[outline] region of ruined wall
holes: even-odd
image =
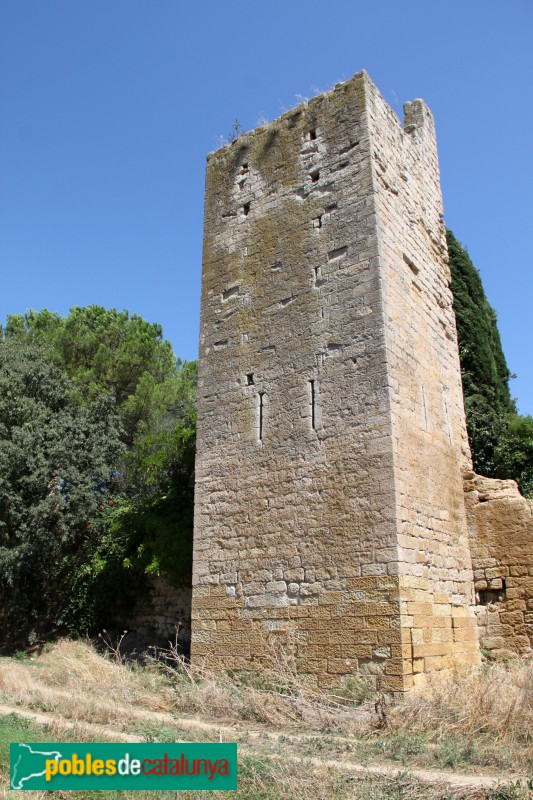
[[[479,628],[480,644],[485,649],[500,657],[531,652],[533,648],[533,501],[522,498],[514,481],[489,479],[469,473],[465,482],[465,501],[467,510],[476,594],[476,612]]]
[[[212,668],[248,668],[268,658],[268,635],[294,648],[301,671],[322,686],[338,684],[344,676],[360,672],[376,679],[383,690],[402,690],[413,684],[413,667],[429,671],[448,666],[469,648],[456,642],[468,638],[460,631],[472,591],[460,478],[443,480],[441,473],[457,468],[465,457],[463,411],[457,407],[458,368],[455,337],[436,318],[437,297],[444,296],[443,319],[453,327],[440,223],[440,194],[434,142],[415,139],[387,109],[364,72],[356,77],[209,156],[207,168],[200,347],[193,587],[192,658]],[[400,197],[396,235],[406,239],[393,246],[387,233],[388,206],[376,177],[376,147],[386,159],[397,146],[415,182]],[[440,247],[422,245],[424,274],[435,290],[431,297],[408,286],[411,300],[404,304],[394,247],[399,248],[402,268],[410,277],[414,268],[402,257],[422,262],[406,229],[424,204]],[[432,449],[419,396],[414,401],[415,384],[426,387],[426,414],[433,413],[437,393],[435,372],[443,363],[449,400],[446,423],[435,420],[438,444]],[[405,330],[416,330],[412,354],[401,342]],[[429,163],[434,171],[423,181],[421,175]],[[412,451],[416,443],[424,449],[420,458]],[[409,380],[405,396],[399,385]]]
[[[175,587],[162,577],[154,577],[149,580],[149,587],[147,597],[137,598],[132,614],[121,620],[121,626],[128,630],[128,641],[133,637],[139,638],[151,645],[167,646],[168,642],[177,643],[184,653],[188,653],[190,649],[191,587],[186,585]]]

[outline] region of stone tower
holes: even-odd
[[[192,617],[192,659],[214,669],[259,667],[267,658],[272,636],[295,651],[300,670],[320,686],[334,686],[356,672],[373,678],[384,691],[402,691],[423,680],[425,673],[479,660],[476,625],[469,609],[474,591],[460,472],[469,462],[433,119],[422,100],[406,103],[404,127],[364,72],[208,156],[206,187],[198,410],[198,438]]]

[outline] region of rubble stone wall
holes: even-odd
[[[465,500],[468,517],[476,596],[476,611],[481,646],[496,656],[502,657],[532,652],[533,646],[533,501],[522,498],[514,481],[488,479],[469,472],[465,482]]]
[[[153,645],[165,645],[177,642],[184,653],[189,653],[191,633],[190,627],[191,613],[191,587],[186,585],[179,587],[175,587],[162,577],[154,577],[149,580],[149,588],[148,595],[138,601],[132,615],[122,623],[130,635],[139,637]]]

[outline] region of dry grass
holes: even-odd
[[[417,782],[407,774],[390,779],[368,776],[355,779],[340,775],[337,771],[329,769],[312,770],[308,768],[277,764],[268,759],[252,762],[248,759],[240,759],[239,764],[239,789],[234,792],[225,792],[224,796],[233,800],[302,800],[302,796],[315,800],[531,800],[526,791],[511,786],[493,790],[481,789],[453,789],[445,785],[429,785]],[[0,781],[0,799],[5,800],[77,800],[93,800],[94,791],[13,791]],[[220,800],[222,792],[180,790],[176,792],[166,790],[164,800]],[[140,792],[120,791],[99,791],[105,800],[136,800]],[[142,791],[142,800],[162,800],[162,791]]]
[[[172,646],[146,667],[123,663],[116,649],[102,656],[88,642],[63,640],[32,661],[0,660],[0,699],[32,709],[54,713],[72,721],[91,723],[157,738],[157,726],[175,726],[174,735],[180,738],[179,721],[153,713],[163,711],[236,726],[235,734],[244,735],[251,726],[275,738],[283,732],[283,748],[293,750],[295,755],[365,759],[385,758],[399,761],[407,767],[448,767],[468,771],[468,765],[479,765],[510,774],[533,775],[533,664],[518,660],[505,665],[491,664],[413,692],[402,700],[385,706],[387,727],[380,729],[374,707],[376,696],[365,699],[369,688],[356,681],[342,693],[326,695],[309,686],[295,670],[293,658],[275,651],[269,669],[259,674],[214,674],[190,667]]]
[[[406,731],[412,736],[417,733],[423,734],[425,740],[449,752],[452,759],[454,750],[459,757],[462,747],[472,763],[523,767],[533,774],[533,662],[516,658],[506,663],[489,663],[479,668],[456,674],[444,680],[409,694],[389,711],[389,721],[392,729]]]
[[[339,728],[369,720],[370,710],[352,707],[365,695],[365,686],[356,682],[345,697],[326,696],[307,686],[305,680],[297,675],[290,658],[277,651],[273,651],[271,665],[259,675],[251,673],[232,676],[191,668],[179,655],[175,646],[158,653],[147,667],[141,668],[133,662],[125,663],[117,648],[110,648],[104,656],[87,641],[60,640],[35,659],[19,661],[4,658],[0,676],[0,695],[5,695],[11,701],[40,711],[55,712],[69,719],[78,719],[101,725],[114,724],[124,715],[124,707],[154,711],[172,711],[176,713],[193,715],[220,722],[250,721],[274,727],[307,729],[312,731]]]
[[[104,657],[89,642],[65,640],[52,646],[36,658],[29,660],[2,659],[2,667],[0,671],[0,695],[4,695],[11,702],[42,711],[56,712],[69,719],[77,719],[104,725],[114,723],[124,715],[119,706],[139,708],[149,711],[168,710],[172,705],[174,692],[158,671],[127,667],[117,661]]]
[[[238,763],[239,787],[237,791],[223,794],[236,800],[300,800],[304,796],[317,800],[530,800],[527,790],[517,786],[508,785],[493,789],[473,788],[453,788],[443,783],[422,783],[406,772],[391,776],[344,772],[326,765],[317,765],[303,761],[296,763],[292,760],[264,754],[240,755]],[[95,792],[82,790],[74,791],[10,791],[8,787],[7,763],[0,763],[0,798],[24,800],[70,800],[93,800]],[[214,800],[221,797],[221,792],[199,791],[165,791],[163,796],[169,800]],[[159,800],[163,794],[157,791],[134,792],[109,790],[100,792],[100,796],[108,800],[134,799],[141,795],[143,800]],[[37,731],[40,736],[45,735],[46,740],[63,741],[64,732],[48,728]],[[23,733],[25,738],[35,739],[36,727],[27,726]],[[86,741],[86,736],[78,738],[69,731],[68,741]],[[0,723],[0,746],[2,737],[2,732]]]
[[[277,652],[270,664],[263,668],[261,673],[238,673],[232,674],[214,673],[198,668],[193,668],[177,655],[170,658],[172,679],[176,682],[175,710],[179,713],[192,714],[225,722],[250,721],[271,727],[293,730],[318,732],[326,730],[343,731],[370,721],[373,714],[369,704],[363,705],[362,701],[370,694],[365,684],[354,680],[351,688],[342,695],[326,694],[310,686],[303,676],[299,676],[293,666],[290,657],[285,660]]]

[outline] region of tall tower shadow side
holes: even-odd
[[[349,675],[364,674],[385,691],[404,691],[431,672],[479,661],[476,622],[469,607],[473,597],[472,571],[464,507],[461,470],[470,466],[444,229],[434,126],[431,114],[421,99],[405,105],[404,128],[364,72],[210,155],[207,164],[200,346],[191,654],[193,661],[213,669],[249,669],[267,663],[270,637],[295,650],[300,671],[320,687],[337,686]]]

